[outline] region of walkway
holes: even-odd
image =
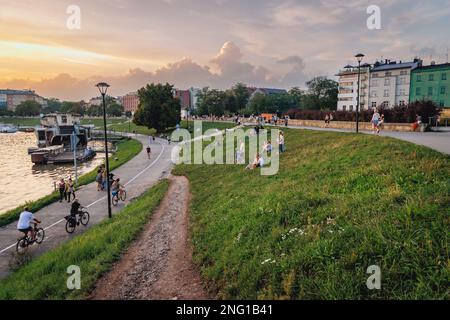
[[[113,206],[113,213],[120,211],[128,202],[142,194],[150,187],[169,174],[172,166],[171,157],[172,146],[167,144],[166,140],[158,139],[151,145],[152,149],[152,156],[149,161],[145,149],[149,142],[149,137],[141,135],[132,136],[142,142],[144,147],[141,153],[131,160],[112,172],[117,176],[121,178],[122,183],[126,185],[128,200],[124,203],[120,203],[115,209]],[[29,253],[34,257],[39,255],[82,232],[83,226],[75,231],[74,235],[68,235],[65,230],[65,221],[64,217],[69,214],[70,206],[67,202],[60,203],[56,202],[42,209],[35,213],[37,218],[43,221],[42,226],[46,231],[46,239],[42,245],[30,247]],[[91,218],[89,225],[91,226],[96,224],[107,218],[107,196],[105,192],[98,192],[95,182],[81,187],[76,194],[82,205],[88,208]],[[15,253],[15,244],[19,235],[16,229],[17,221],[4,227],[0,228],[0,278],[3,278],[9,274],[10,270],[9,266]]]

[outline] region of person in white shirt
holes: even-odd
[[[31,225],[33,222],[38,224],[42,222],[40,221],[34,217],[34,216],[29,210],[27,206],[24,211],[20,214],[19,220],[17,226],[18,231],[19,231],[27,235],[33,239],[35,238],[34,230],[32,226]]]

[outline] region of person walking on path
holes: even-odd
[[[103,191],[103,172],[101,168],[99,168],[97,172],[96,180],[97,184],[97,191]]]
[[[71,178],[70,177],[67,183],[67,199],[70,204],[71,195],[73,195],[73,199],[75,199],[76,195],[75,194],[74,184]]]
[[[371,120],[373,132],[374,134],[378,134],[379,132],[378,123],[379,125],[380,119],[380,115],[377,109],[375,109]]]
[[[285,152],[285,146],[284,133],[281,131],[280,131],[278,139],[279,148],[279,152],[281,153]]]
[[[329,116],[327,113],[325,116],[325,121],[324,119],[325,123],[325,128],[328,128],[330,122],[329,117]]]
[[[151,148],[149,145],[146,149],[148,157],[148,159],[151,159]]]
[[[66,187],[66,183],[62,177],[60,181],[58,184],[58,188],[60,196],[60,201],[58,202],[62,203],[64,197],[64,200],[67,200]]]

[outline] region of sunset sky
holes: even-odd
[[[318,75],[333,76],[342,66],[353,62],[352,57],[360,51],[367,55],[366,61],[371,62],[382,57],[394,60],[409,60],[418,55],[428,61],[446,62],[447,51],[450,46],[450,0],[417,1],[413,0],[315,0],[307,1],[281,0],[277,1],[255,0],[64,0],[1,0],[0,17],[0,88],[35,89],[41,96],[72,100],[88,99],[97,95],[94,84],[101,80],[110,82],[112,94],[118,95],[133,91],[150,82],[167,81],[180,88],[211,86],[215,88],[226,88],[237,82],[243,82],[249,85],[288,88],[295,86],[303,87],[306,80]],[[371,30],[366,27],[367,8],[371,3],[381,7],[382,30]],[[69,15],[66,11],[70,5],[78,5],[81,10],[81,30],[70,30],[65,26]]]

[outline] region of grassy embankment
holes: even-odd
[[[130,160],[140,153],[143,147],[139,141],[131,139],[132,140],[123,140],[117,144],[117,151],[114,155],[110,156],[110,167],[112,171]],[[28,206],[31,211],[35,212],[59,199],[59,192],[54,192],[46,196],[35,201],[29,202],[25,204],[0,215],[0,227],[8,224],[18,219],[25,206]],[[95,181],[96,174],[96,170],[94,170],[80,177],[78,181],[78,186],[85,185]]]
[[[174,174],[185,175],[190,179],[193,196],[191,206],[191,228],[195,262],[199,264],[203,275],[217,291],[219,298],[246,299],[431,299],[449,299],[450,262],[448,249],[450,222],[450,158],[427,148],[389,138],[364,135],[296,130],[286,130],[287,153],[282,155],[279,174],[269,177],[260,175],[258,171],[246,171],[243,166],[225,165],[180,165],[175,168]],[[368,277],[367,268],[372,265],[380,266],[382,274],[381,290],[368,290],[366,283]]]
[[[164,196],[168,188],[168,181],[165,180],[156,185],[135,201],[125,207],[120,213],[115,215],[111,220],[106,220],[67,242],[35,259],[0,282],[0,300],[11,299],[30,299],[34,300],[49,299],[85,299],[93,289],[95,284],[102,274],[108,271],[121,254],[132,242],[143,228],[153,212]],[[66,284],[68,276],[67,268],[72,265],[79,266],[81,271],[81,290],[68,290]]]

